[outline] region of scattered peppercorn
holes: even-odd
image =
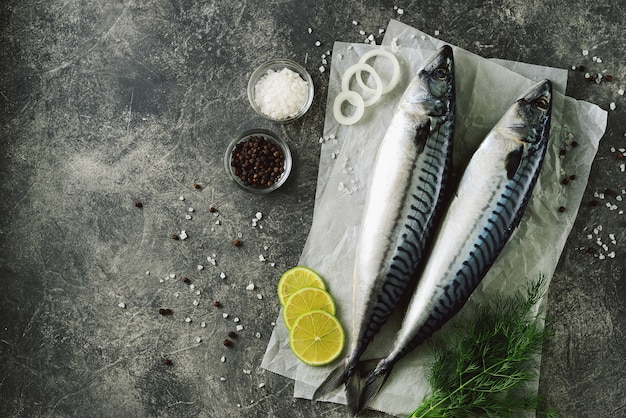
[[[187,284],[191,283],[190,279],[188,277],[184,277],[180,280],[183,280],[181,281]]]
[[[218,308],[221,307],[221,303],[218,301],[214,301],[213,304],[213,306]]]
[[[579,65],[577,69],[580,72],[584,72],[586,68],[584,67],[586,66],[580,65]]]
[[[218,212],[217,211],[217,210],[214,206],[210,206],[209,208],[209,212],[212,213]]]
[[[140,208],[144,207],[143,206],[141,202],[139,201],[135,201],[134,205],[136,206],[134,207]]]
[[[618,153],[616,156],[616,157],[618,160],[622,160],[624,157],[625,156],[621,153]]]
[[[278,180],[283,173],[285,160],[281,149],[272,141],[263,136],[257,135],[251,135],[236,145],[232,152],[231,165],[236,176],[240,178],[243,183],[248,186],[270,187]]]
[[[232,341],[228,340],[230,339],[226,339],[223,341],[223,345],[227,347],[230,347],[232,345]]]
[[[607,188],[604,190],[604,194],[607,196],[611,197],[615,196],[615,192],[611,189]]]
[[[614,81],[613,80],[613,76],[609,74],[608,74],[604,76],[604,80],[608,82]]]
[[[171,238],[175,240],[179,240],[179,236],[177,234],[173,234],[172,233]]]
[[[576,175],[570,175],[569,178],[569,180],[573,181],[574,180],[577,178]]]
[[[163,364],[169,366],[171,366],[173,364],[172,360],[171,360],[168,358],[163,358],[162,361]]]
[[[238,336],[234,331],[230,331],[228,334],[229,337],[233,339],[239,338],[238,337]]]
[[[595,207],[593,206],[599,206],[599,202],[598,201],[594,199],[589,202],[589,206]]]
[[[564,156],[566,154],[566,150],[565,149],[561,149],[559,152],[560,157],[561,156]]]
[[[591,254],[595,253],[594,252],[594,249],[592,247],[588,247],[586,250],[586,253]]]
[[[558,209],[558,211],[562,213],[566,211],[566,208],[564,206],[560,206]]]
[[[193,188],[196,189],[201,189],[201,185],[197,183],[193,183]]]
[[[566,178],[563,178],[561,182],[564,186],[565,185],[569,184],[569,180],[566,176]]]
[[[242,246],[241,245],[241,241],[237,239],[234,239],[232,242],[232,244],[236,247]]]
[[[164,316],[173,314],[173,311],[171,309],[167,308],[160,308],[159,310],[159,314]]]
[[[571,144],[572,147],[574,148],[578,146],[578,143],[576,141],[572,141]]]

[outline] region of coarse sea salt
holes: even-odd
[[[304,106],[307,101],[309,89],[308,83],[297,73],[287,68],[284,68],[278,71],[270,70],[255,84],[255,103],[263,113],[273,119],[279,120],[295,116]]]

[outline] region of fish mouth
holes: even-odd
[[[423,67],[426,72],[430,73],[434,72],[439,68],[444,68],[450,71],[452,70],[453,54],[452,48],[448,45],[444,45],[438,49],[436,53],[431,56],[426,62]]]
[[[532,105],[537,109],[546,113],[550,113],[552,102],[552,81],[545,79],[534,85],[521,96],[518,100]]]

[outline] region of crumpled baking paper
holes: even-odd
[[[554,98],[550,142],[540,177],[521,223],[493,266],[457,317],[471,317],[477,303],[482,303],[497,295],[507,295],[523,289],[529,281],[545,275],[547,285],[555,269],[569,233],[574,223],[600,139],[605,132],[607,113],[595,105],[564,96],[567,79],[567,70],[507,61],[486,59],[453,46],[455,55],[457,98],[453,164],[459,171],[489,131],[513,102],[534,83],[545,78],[553,80]],[[356,244],[358,240],[361,216],[375,155],[399,99],[410,80],[426,59],[444,42],[392,19],[388,25],[382,46],[335,42],[330,73],[326,113],[313,223],[299,263],[311,267],[323,276],[337,304],[337,315],[346,330],[346,356],[352,339],[352,277]],[[371,48],[388,48],[400,61],[403,72],[399,86],[365,111],[364,117],[355,125],[345,126],[337,123],[332,112],[333,99],[341,90],[341,77],[345,70]],[[427,342],[400,361],[370,407],[397,416],[408,415],[421,403],[428,390],[427,374],[432,360]],[[295,380],[294,396],[311,399],[316,388],[339,362],[323,367],[313,367],[302,364],[290,351],[287,331],[279,314],[261,366],[266,369]],[[401,315],[396,312],[371,344],[362,359],[383,357],[389,350],[401,321]],[[385,81],[390,78],[391,64],[383,57],[376,59],[373,65]],[[338,390],[323,400],[345,404],[344,390]],[[576,179],[567,185],[561,184],[561,179],[576,174]],[[438,332],[445,333],[449,328],[449,323]]]

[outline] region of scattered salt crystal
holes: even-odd
[[[192,207],[190,207],[186,210],[189,212],[194,212],[194,208]]]
[[[378,31],[379,34],[381,34],[385,32],[385,29],[383,28],[379,28]]]
[[[150,275],[150,271],[146,271],[145,273],[146,275]]]
[[[202,321],[204,322],[201,322],[200,326],[203,328],[207,327],[206,326],[206,322]]]
[[[435,30],[434,32],[434,36],[438,36],[440,35],[440,31],[439,30]]]
[[[202,342],[202,341],[201,337],[196,337],[196,342],[198,343]]]
[[[277,323],[273,321],[270,323],[273,328],[276,324]]]
[[[357,24],[358,26],[358,23],[355,19],[354,21],[353,19],[352,24],[356,26]]]
[[[257,299],[262,300],[263,298],[264,297],[260,294],[257,294]]]
[[[227,277],[225,273],[223,271],[222,273],[221,271],[220,276],[221,279],[225,279]]]
[[[608,255],[609,258],[615,258],[616,254],[613,250],[612,253],[611,251]]]
[[[202,270],[204,268],[203,265],[197,265],[197,269],[200,270]]]
[[[191,323],[192,321],[192,319],[190,317],[186,317],[185,320],[186,323]]]
[[[260,256],[259,254],[259,261],[264,262],[266,261],[265,257],[261,254]]]
[[[343,57],[344,56],[340,53],[338,53],[337,56],[338,59],[342,59]]]
[[[178,298],[180,295],[180,293],[179,292],[175,292],[174,295],[174,297]]]
[[[318,69],[320,73],[326,72],[325,71],[325,65],[324,67],[323,65],[318,68]]]
[[[374,40],[374,35],[372,34],[370,34],[367,39],[371,41]]]
[[[251,374],[251,370],[245,369],[243,369],[243,373],[249,375]]]
[[[160,284],[161,283],[164,283],[164,280],[163,279],[159,279]]]
[[[221,223],[219,219],[215,221],[215,225],[220,225]]]
[[[226,379],[225,377],[220,377],[220,381],[224,382]]]
[[[625,92],[624,89],[620,88],[618,91],[619,96],[620,95],[624,95]]]
[[[222,313],[222,315],[224,319],[228,318],[229,314],[227,313]]]
[[[246,290],[253,291],[255,287],[254,283],[250,282],[252,283],[250,283],[246,286]]]
[[[195,300],[191,303],[195,306],[198,306],[199,305],[199,301],[197,300]]]
[[[185,217],[185,219],[190,220],[192,219],[192,216],[188,214],[186,214]]]
[[[255,335],[256,338],[261,338],[261,334],[260,332],[256,332]]]
[[[172,273],[170,274],[169,274],[168,278],[173,279],[176,277],[176,274]]]
[[[263,216],[264,215],[260,212],[258,212],[255,214],[255,218],[258,220],[261,220]]]
[[[241,331],[245,328],[241,325],[237,325],[236,328],[237,331]]]
[[[196,290],[195,294],[196,292],[196,295],[200,295],[201,293],[201,291],[200,290]]]
[[[195,285],[194,284],[190,284],[189,286],[190,290],[191,290],[195,289]]]
[[[123,309],[126,308],[126,304],[124,302],[120,302],[118,305],[118,307]]]
[[[263,388],[265,385],[265,383],[260,383],[258,386],[259,388]]]
[[[223,364],[226,360],[225,356],[222,356],[220,359],[220,360]]]
[[[233,322],[237,323],[241,321],[240,320],[238,317],[235,317],[233,320]]]
[[[309,27],[307,30],[309,34],[312,33],[312,28]]]
[[[404,13],[404,9],[400,8],[397,9],[397,14],[399,15],[403,15]]]
[[[319,46],[318,47],[322,44],[321,43],[319,40],[315,42],[315,46]]]
[[[179,198],[180,201],[184,201],[185,200],[184,196],[181,195]]]
[[[211,256],[207,256],[207,261],[214,266],[216,266],[216,264],[215,255]]]
[[[272,262],[268,264],[272,267],[273,267],[277,264],[274,262]]]
[[[188,236],[185,231],[186,230],[182,230],[179,235],[179,238],[182,240],[184,240],[188,238]]]
[[[616,104],[615,102],[611,102],[609,106],[610,110],[615,110],[616,108]]]
[[[582,51],[582,55],[585,56],[586,56],[590,53],[589,52],[587,49],[583,49]]]
[[[363,30],[360,30],[359,33],[360,35],[364,35],[367,33]]]

